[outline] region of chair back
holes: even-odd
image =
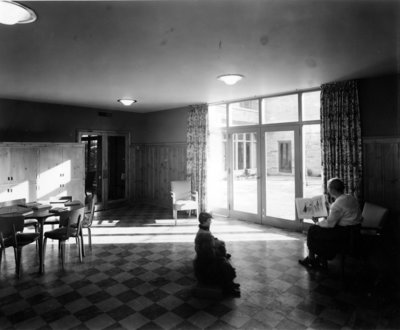
[[[2,247],[4,247],[4,241],[6,238],[14,236],[14,240],[16,243],[16,232],[22,232],[24,228],[24,217],[20,214],[8,214],[6,215],[0,215],[0,242]]]
[[[362,213],[362,221],[361,225],[363,229],[364,228],[378,229],[382,228],[383,223],[388,214],[389,210],[383,207],[367,202],[365,202]]]
[[[83,205],[80,207],[72,210],[68,212],[64,212],[60,213],[60,226],[66,227],[67,229],[67,237],[71,237],[76,236],[80,233],[82,221],[84,216],[84,207]]]
[[[0,231],[3,235],[3,237],[7,237],[14,234],[14,229],[15,231],[16,232],[20,231],[22,232],[24,228],[24,219],[23,215],[19,214],[10,214],[6,215],[0,215]]]
[[[171,190],[175,195],[175,199],[178,200],[190,200],[191,198],[191,182],[189,181],[171,181]]]

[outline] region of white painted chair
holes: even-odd
[[[191,190],[191,181],[171,181],[171,191],[172,203],[173,217],[175,220],[175,226],[177,223],[178,211],[189,211],[190,215],[192,210],[196,210],[196,217],[198,220],[198,207],[199,203],[198,198],[198,192]]]

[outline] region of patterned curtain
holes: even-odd
[[[346,188],[346,192],[354,195],[361,204],[362,198],[362,144],[360,114],[357,85],[357,81],[345,81],[345,82],[326,84],[321,86],[321,130],[322,160],[324,188],[329,178],[338,177],[345,181]]]
[[[192,190],[198,191],[199,195],[199,207],[200,211],[206,211],[206,190],[207,168],[207,151],[208,129],[208,105],[203,104],[201,105],[196,105],[190,106],[188,117],[187,130],[187,179],[191,180]]]

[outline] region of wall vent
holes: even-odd
[[[112,113],[106,112],[98,112],[98,116],[103,117],[112,117]]]

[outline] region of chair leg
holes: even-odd
[[[85,255],[84,241],[83,236],[83,230],[82,228],[79,236],[80,240],[79,244],[80,242],[80,246],[82,253],[83,258]]]
[[[16,274],[19,279],[20,275],[20,271],[21,257],[22,247],[16,247],[18,248],[14,248],[15,257],[16,265]]]
[[[61,248],[61,256],[62,268],[64,271],[65,257],[65,241],[60,241],[61,245],[60,244]]]
[[[17,265],[18,260],[17,257],[17,249],[18,248],[14,247],[14,254],[15,264]]]
[[[82,263],[83,260],[82,255],[82,251],[80,238],[78,235],[76,238],[76,242],[78,250],[79,258],[80,262]]]
[[[88,229],[88,233],[89,247],[91,251],[92,249],[92,240],[91,229],[90,227],[86,228]]]
[[[44,262],[45,259],[45,255],[47,240],[46,236],[44,239],[42,250],[43,248],[42,259],[42,267],[44,273],[45,260]]]

